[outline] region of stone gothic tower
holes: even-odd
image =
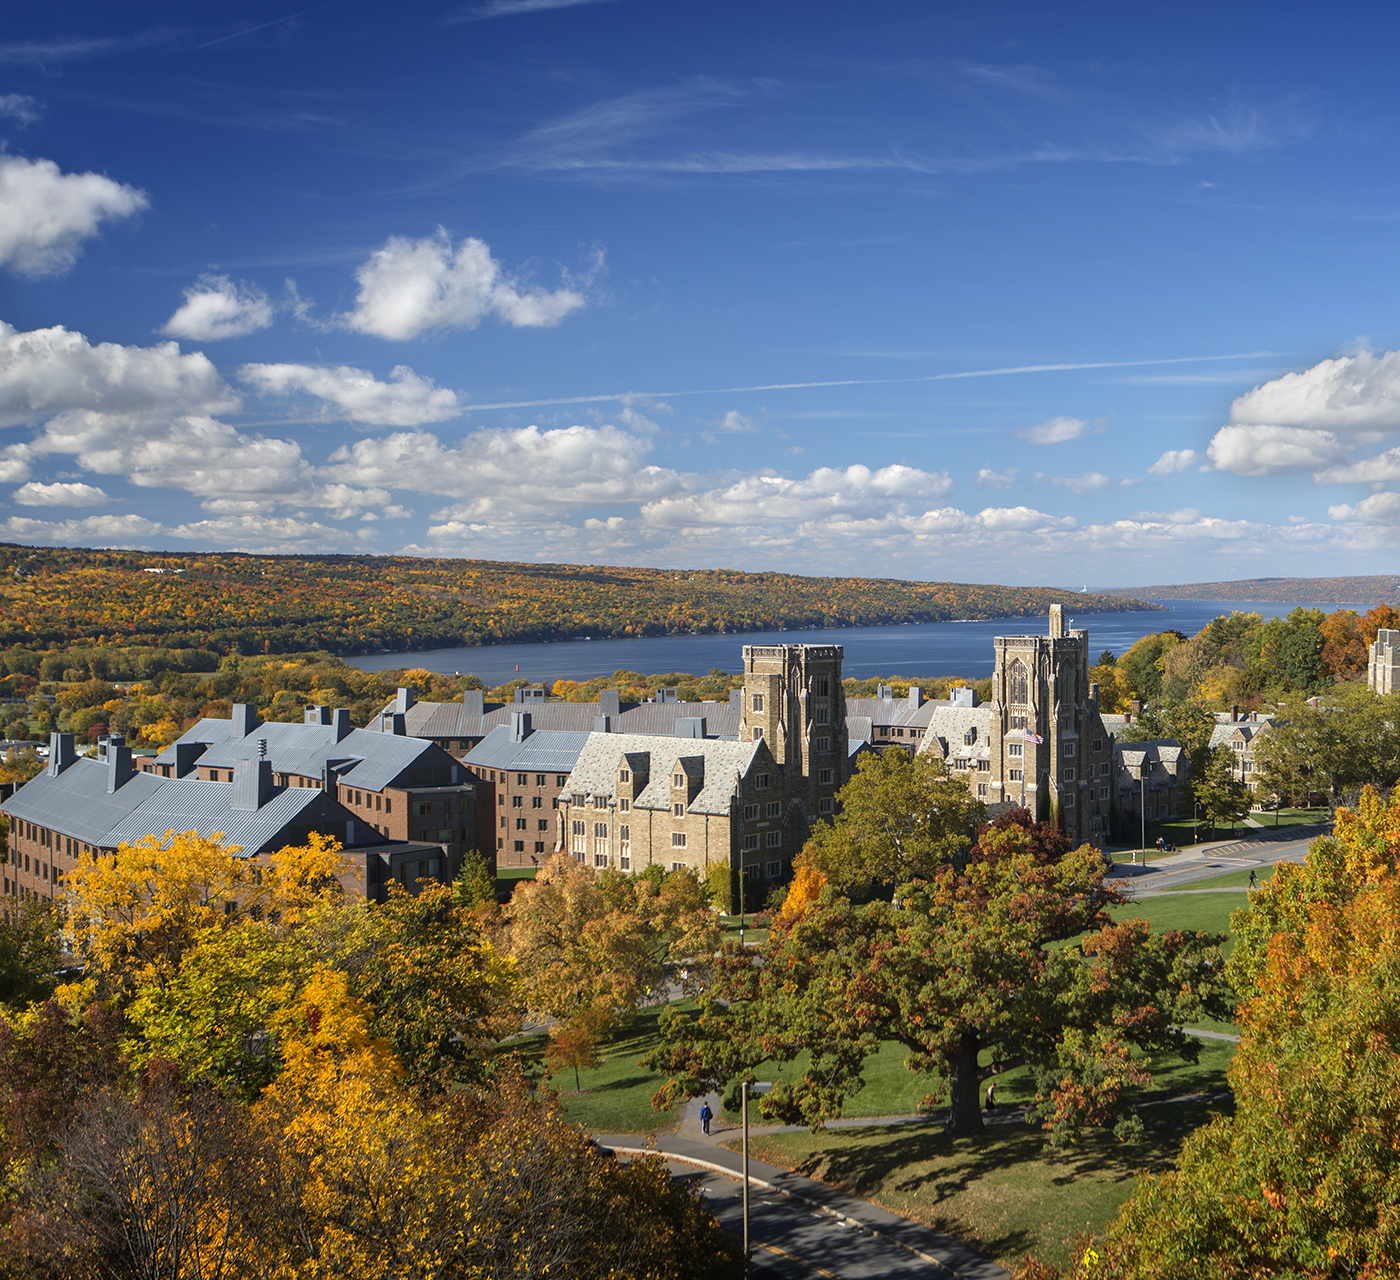
[[[1369,689],[1378,694],[1400,693],[1400,629],[1380,629],[1369,650],[1368,679]]]
[[[744,742],[762,738],[782,773],[792,826],[804,825],[833,811],[835,794],[848,778],[846,711],[842,679],[843,647],[827,645],[785,644],[743,646],[744,682],[739,736]]]
[[[1075,841],[1102,844],[1106,834],[1111,778],[1109,742],[1097,709],[1097,690],[1089,686],[1088,635],[1085,630],[1067,630],[1061,604],[1050,606],[1048,636],[997,636],[992,684],[991,769],[990,800],[1027,808],[1037,820],[1053,819]]]

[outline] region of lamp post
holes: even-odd
[[[741,850],[740,856],[739,877],[739,905],[740,909],[739,936],[741,952],[745,945],[746,912],[745,907],[746,871],[744,856]]]
[[[747,1080],[741,1082],[742,1144],[743,1179],[742,1184],[742,1232],[743,1272],[746,1279],[751,1275],[750,1214],[749,1120],[748,1102],[750,1094],[759,1095],[771,1088],[771,1082],[751,1082]]]
[[[1145,837],[1146,815],[1145,787],[1149,764],[1146,751],[1139,766],[1140,784],[1140,848],[1145,866],[1146,860],[1146,842]]]

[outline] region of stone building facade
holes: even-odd
[[[1369,648],[1368,687],[1377,694],[1400,693],[1400,629],[1380,629],[1375,640]]]

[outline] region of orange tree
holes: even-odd
[[[789,1062],[806,1053],[807,1069],[764,1097],[766,1113],[819,1126],[861,1087],[864,1064],[883,1040],[908,1049],[907,1067],[940,1078],[949,1100],[948,1128],[959,1135],[982,1129],[978,1095],[981,1081],[1022,1064],[1033,1070],[1041,1119],[1054,1136],[1068,1136],[1082,1123],[1112,1124],[1127,1091],[1148,1080],[1148,1059],[1171,1051],[1193,1061],[1199,1047],[1179,1026],[1230,1010],[1216,937],[1180,931],[1152,934],[1142,920],[1110,921],[1105,909],[1122,898],[1106,883],[1102,855],[1086,845],[1066,853],[1028,821],[987,827],[975,847],[894,888],[891,901],[854,902],[828,883],[804,912],[780,915],[762,958],[730,946],[694,1013],[668,1009],[662,1020],[662,1043],[650,1062],[668,1076],[657,1095],[658,1106],[712,1090],[772,1059]]]

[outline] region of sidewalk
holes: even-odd
[[[961,1280],[1011,1280],[1008,1272],[958,1240],[852,1196],[826,1184],[751,1158],[750,1175],[755,1184],[795,1199],[817,1211],[857,1227],[899,1247],[926,1262],[939,1274]],[[660,1155],[719,1168],[735,1178],[742,1178],[742,1156],[702,1137],[664,1136],[650,1144],[635,1135],[596,1135],[596,1141],[603,1147],[628,1152],[646,1147]],[[726,1136],[733,1137],[738,1130],[726,1130]]]
[[[1147,861],[1135,864],[1114,862],[1108,877],[1130,879],[1184,869],[1215,858],[1246,855],[1249,850],[1276,844],[1309,841],[1331,829],[1328,825],[1250,828],[1247,836],[1203,843],[1172,853],[1159,854],[1154,850],[1147,850]]]

